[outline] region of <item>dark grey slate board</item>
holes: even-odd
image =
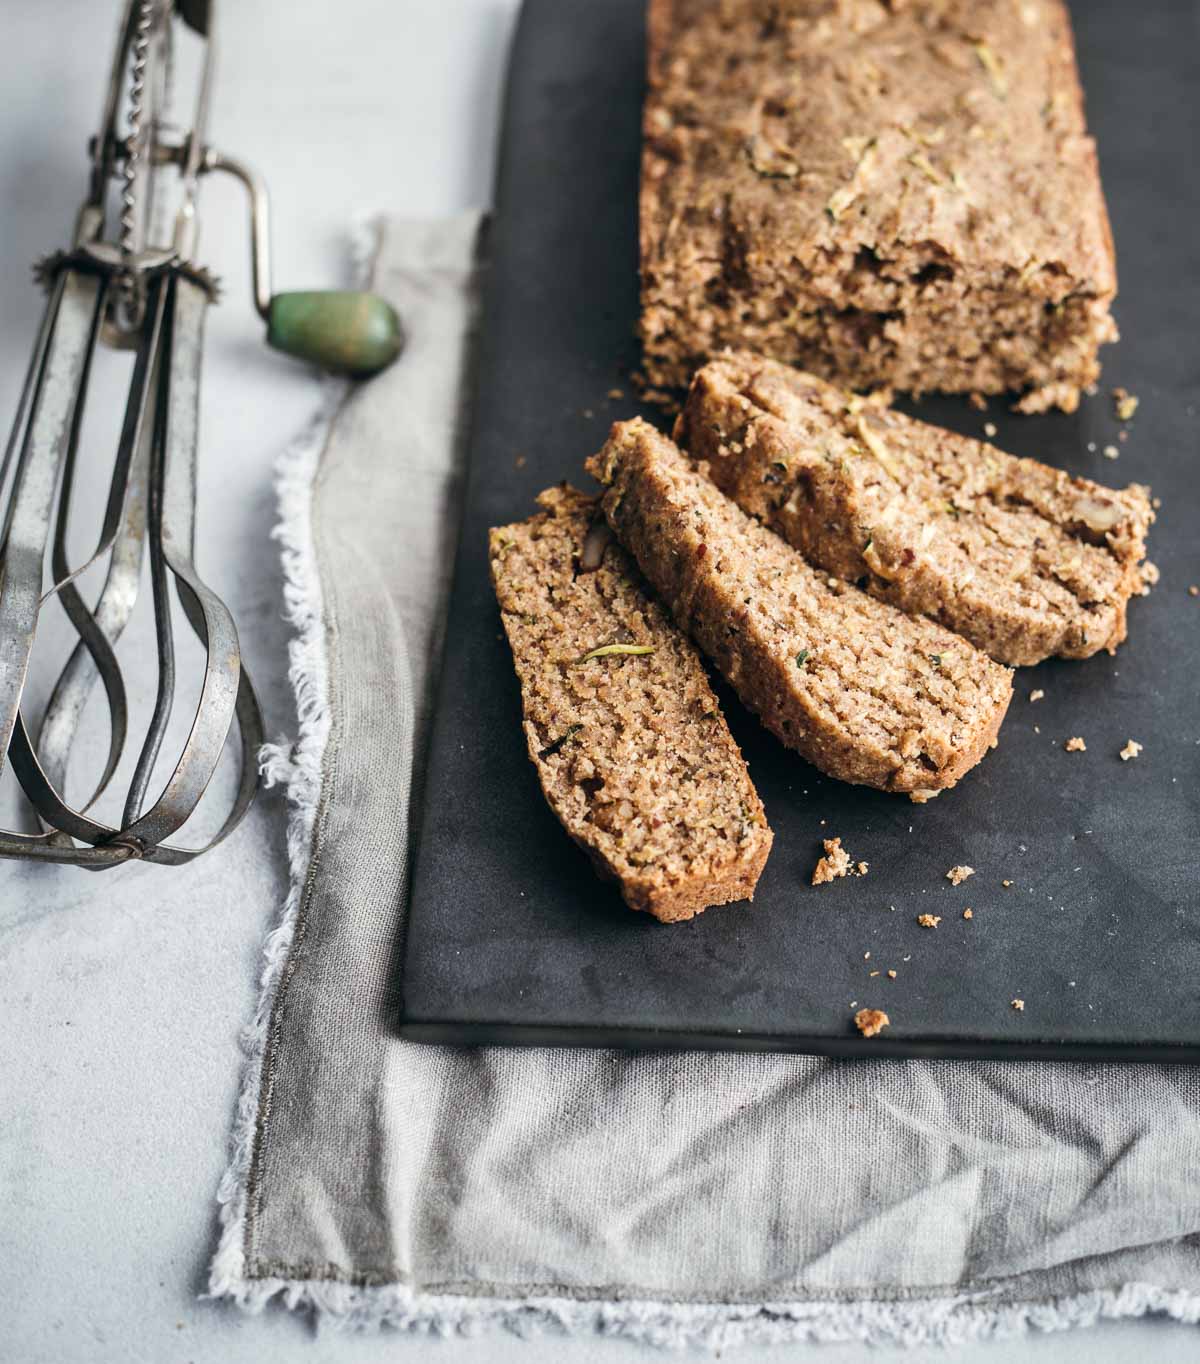
[[[1074,416],[1014,417],[996,400],[985,418],[960,398],[923,402],[920,415],[974,434],[994,420],[1000,445],[1106,481],[1150,481],[1164,503],[1151,545],[1163,583],[1132,608],[1131,641],[1115,657],[1022,670],[998,749],[956,789],[926,806],[829,781],[771,739],[723,687],[720,694],[777,836],[754,904],[714,909],[689,924],[666,927],[628,911],[563,834],[541,799],[519,726],[520,699],[486,571],[485,528],[529,514],[536,491],[566,476],[576,481],[611,420],[637,411],[634,401],[606,398],[636,364],[636,196],[643,58],[642,0],[527,0],[511,59],[466,505],[400,979],[402,1034],[418,1040],[776,1049],[848,1054],[1200,1059],[1200,706],[1200,603],[1185,590],[1200,579],[1200,343],[1197,17],[1189,5],[1095,0],[1075,6],[1079,54],[1119,252],[1121,344],[1106,351],[1103,389]],[[872,868],[867,878],[808,888],[821,837],[835,834]],[[1118,433],[1108,389],[1119,383],[1140,396],[1141,406],[1116,464],[1101,455]],[[894,1024],[868,1045],[851,1028],[854,1005],[886,1007]],[[978,873],[956,890],[944,872],[965,861]],[[1122,764],[1116,754],[1130,736],[1146,745],[1140,759]],[[1086,736],[1086,754],[1063,752],[1070,734]],[[943,916],[935,932],[914,923],[924,911]]]

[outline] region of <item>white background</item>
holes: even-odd
[[[242,895],[220,897],[208,862],[178,872],[137,866],[105,878],[48,868],[31,875],[0,864],[0,1361],[45,1361],[408,1361],[624,1364],[655,1353],[614,1341],[348,1337],[274,1309],[258,1319],[199,1299],[215,1234],[214,1202],[238,1083],[237,1033],[252,1011],[261,940],[278,907],[280,860],[247,878]],[[226,0],[211,140],[263,169],[275,197],[276,288],[324,287],[345,281],[347,226],[376,209],[431,216],[488,201],[505,56],[517,0]],[[284,643],[271,527],[270,461],[316,409],[311,376],[265,349],[248,297],[244,208],[235,186],[212,183],[204,191],[201,258],[226,280],[226,297],[210,322],[203,414],[201,567],[234,608],[274,733],[293,725],[281,674]],[[96,120],[119,0],[0,1],[0,410],[11,413],[41,304],[27,274],[33,259],[67,241],[84,181],[84,144]],[[955,1361],[1196,1359],[1197,1329],[1148,1321],[953,1351]],[[221,859],[282,836],[282,804],[268,795]],[[725,1350],[724,1357],[758,1361],[879,1358],[861,1347]],[[915,1363],[947,1356],[922,1349],[905,1355]]]

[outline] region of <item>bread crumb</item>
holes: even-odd
[[[984,432],[987,437],[991,438],[996,436],[997,432],[997,428],[993,422],[987,422],[984,426]]]
[[[864,960],[869,960],[871,956],[871,951],[864,952]]]
[[[982,411],[987,411],[987,401],[985,397],[982,393],[976,391],[969,394],[968,400],[970,404],[975,410]]]
[[[624,396],[624,390],[618,387],[614,387],[609,390],[607,395],[610,400],[621,400]]]
[[[891,1023],[887,1013],[877,1009],[862,1008],[854,1016],[854,1022],[861,1034],[865,1037],[875,1036]]]
[[[868,872],[869,868],[869,864],[865,861],[861,861],[857,864],[856,871],[859,876],[865,876]]]
[[[880,975],[880,971],[877,969],[869,972],[869,977],[877,977]]]
[[[1020,998],[1014,998],[1011,1002],[1012,1007],[1014,1010],[1023,1012],[1025,1008],[1025,1001]]]
[[[1119,755],[1122,761],[1127,761],[1137,757],[1143,749],[1143,745],[1129,738],[1124,748],[1121,749]]]
[[[514,464],[514,468],[521,469],[526,465],[527,459],[526,455],[522,454],[515,455]]]
[[[1070,752],[1081,752],[1086,751],[1086,744],[1083,738],[1079,736],[1071,736],[1066,742],[1065,747],[1065,751]]]
[[[1005,879],[1001,881],[1004,888],[1012,888],[1013,882],[1009,879]]]
[[[949,869],[946,874],[946,878],[955,886],[959,885],[969,877],[974,874],[974,868],[967,865],[956,865]]]
[[[1119,451],[1115,445],[1109,444],[1104,447],[1102,452],[1105,458],[1112,460],[1116,460],[1119,456]]]
[[[1116,416],[1121,421],[1128,421],[1132,419],[1139,405],[1139,399],[1122,387],[1114,387],[1112,391]]]
[[[973,908],[968,907],[963,910],[962,918],[969,920],[973,918]]]
[[[1142,584],[1138,594],[1142,596],[1147,596],[1155,585],[1159,582],[1161,575],[1160,571],[1156,564],[1148,560],[1141,565],[1141,578]]]
[[[1031,703],[1044,699],[1045,693],[1043,689],[1038,688],[1031,691],[1029,696],[1029,700]]]
[[[888,978],[893,980],[897,978],[897,972],[893,969],[889,969],[886,974]]]
[[[942,916],[937,916],[927,913],[923,913],[918,915],[916,920],[919,925],[925,928],[936,928],[940,922]]]
[[[1188,594],[1194,597],[1200,596],[1200,586],[1193,584],[1188,586]]]
[[[840,838],[822,840],[825,854],[818,862],[812,874],[812,885],[817,886],[848,875],[851,865],[850,857],[842,847]]]

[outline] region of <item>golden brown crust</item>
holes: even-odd
[[[488,539],[493,582],[521,686],[526,739],[546,800],[571,837],[584,849],[601,875],[616,880],[628,905],[667,922],[689,918],[711,905],[751,898],[773,841],[763,808],[694,649],[645,591],[636,569],[611,537],[591,531],[599,516],[595,500],[567,487],[549,489],[538,498],[542,510],[525,522],[495,529]],[[588,658],[598,648],[611,651]]]
[[[650,78],[645,110],[641,192],[642,332],[648,378],[663,388],[681,388],[694,368],[725,346],[749,347],[857,387],[978,392],[1025,390],[1024,411],[1077,405],[1080,388],[1096,380],[1098,346],[1116,336],[1109,309],[1117,287],[1112,242],[1093,142],[1087,134],[1069,19],[1063,0],[920,0],[890,9],[870,0],[653,0],[649,14]]]
[[[753,354],[728,352],[696,373],[674,437],[727,495],[820,567],[907,611],[933,617],[1007,665],[1034,664],[1052,655],[1082,659],[1125,639],[1128,600],[1141,586],[1147,529],[1154,518],[1147,489],[1135,484],[1117,491],[868,403],[818,378]]]
[[[839,779],[925,798],[955,783],[991,746],[1012,695],[1011,673],[933,621],[911,617],[811,568],[798,554],[730,502],[665,438],[641,420],[615,424],[604,449],[588,462],[588,469],[609,488],[601,502],[608,522],[677,619],[771,732],[822,770]]]

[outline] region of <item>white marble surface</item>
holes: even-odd
[[[269,794],[224,851],[174,872],[136,865],[100,879],[58,868],[0,871],[0,1361],[272,1361],[297,1358],[340,1364],[382,1360],[591,1364],[646,1360],[652,1352],[617,1341],[452,1340],[338,1336],[277,1310],[255,1319],[200,1299],[215,1228],[213,1195],[223,1164],[239,1069],[236,1035],[252,1008],[260,943],[280,899],[282,861],[251,858],[255,847],[281,845],[282,803]],[[487,200],[504,55],[517,0],[257,0],[226,5],[212,139],[262,167],[275,194],[277,287],[328,286],[342,276],[347,223],[372,209],[437,214]],[[274,548],[266,538],[274,515],[268,477],[272,456],[315,410],[311,377],[265,349],[247,297],[243,207],[233,186],[212,184],[205,190],[202,256],[228,283],[226,299],[210,323],[203,416],[202,566],[235,610],[272,733],[290,727]],[[58,0],[35,6],[5,0],[0,64],[0,411],[11,412],[39,311],[27,268],[40,253],[65,242],[84,180],[83,144],[96,115],[118,0]],[[1195,1359],[1195,1328],[1127,1322],[1072,1335],[969,1347],[953,1354],[971,1362]],[[862,1359],[861,1346],[724,1351],[745,1360]],[[218,890],[218,861],[245,871],[236,897]],[[111,422],[119,410],[112,394],[96,404]],[[914,1361],[945,1357],[923,1349],[907,1356]]]

